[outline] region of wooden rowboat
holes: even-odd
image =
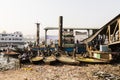
[[[47,56],[49,57],[45,57],[43,60],[46,64],[50,64],[55,62],[56,60],[55,56]]]
[[[110,61],[111,60],[107,60],[103,59],[105,60],[102,59],[90,58],[89,58],[80,57],[76,59],[81,62],[92,63],[109,63]]]
[[[3,52],[4,54],[10,56],[8,57],[18,58],[19,53],[12,51],[8,51],[10,52]]]
[[[30,59],[30,62],[33,63],[38,63],[42,61],[43,60],[43,56],[37,56],[35,57]]]
[[[62,63],[70,64],[74,64],[72,65],[77,64],[78,66],[79,62],[78,60],[77,62],[77,60],[70,57],[64,56],[59,56],[61,57],[57,57],[57,60]]]

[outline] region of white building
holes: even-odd
[[[7,47],[11,48],[15,47],[22,48],[24,47],[24,41],[23,34],[20,32],[16,32],[12,33],[8,34],[10,33],[0,33],[0,48],[9,48]]]

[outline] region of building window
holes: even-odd
[[[19,35],[19,37],[22,37],[22,35]]]
[[[2,36],[7,36],[7,34],[2,34]]]
[[[4,38],[1,38],[1,40],[4,40]]]

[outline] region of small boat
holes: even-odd
[[[43,60],[43,56],[37,56],[30,59],[31,64],[32,63],[38,63],[42,61]]]
[[[51,56],[53,55],[46,57],[42,60],[47,64],[51,64],[55,62],[56,60],[55,56]]]
[[[110,61],[111,60],[103,59],[90,58],[78,57],[77,60],[81,62],[90,63],[109,63]]]
[[[12,51],[8,51],[6,52],[2,52],[6,55],[10,57],[17,58],[18,58],[19,53]]]
[[[75,65],[76,63],[78,66],[79,62],[80,61],[78,61],[74,58],[65,56],[61,56],[56,58],[59,62],[69,64]]]

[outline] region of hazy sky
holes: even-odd
[[[58,27],[58,18],[59,16],[63,16],[64,23],[64,27],[99,27],[99,28],[106,24],[109,21],[120,13],[120,0],[0,0],[0,32],[6,31],[12,33],[10,32],[21,31],[24,35],[29,34],[36,34],[36,27],[35,23],[38,22],[40,22],[41,23],[40,28],[41,35],[44,35],[44,30],[42,30],[46,27]]]

